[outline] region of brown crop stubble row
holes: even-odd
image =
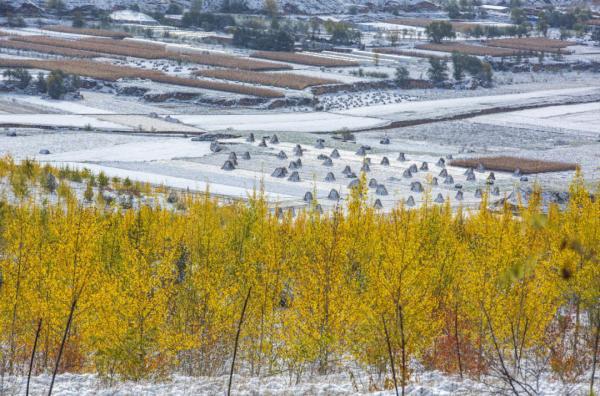
[[[374,48],[371,52],[382,54],[394,55],[420,58],[445,60],[449,58],[448,56],[431,54],[415,51],[398,49],[396,48]]]
[[[95,52],[101,54],[105,54],[134,57],[146,59],[166,59],[186,61],[205,65],[216,66],[249,70],[277,70],[290,69],[289,66],[227,55],[207,54],[203,54],[193,55],[172,53],[163,48],[153,48],[149,47],[143,43],[139,45],[132,41],[127,41],[125,45],[118,41],[113,42],[94,40],[69,40],[38,36],[19,36],[11,39],[19,41]]]
[[[105,45],[114,45],[116,44],[121,47],[139,48],[143,49],[152,50],[165,50],[166,44],[158,42],[141,41],[133,39],[126,39],[117,41],[113,39],[98,37],[87,37],[79,40],[80,42],[97,43]]]
[[[259,51],[251,53],[251,57],[300,64],[319,67],[352,67],[359,66],[358,62],[339,59],[328,58],[300,53],[292,52]]]
[[[494,47],[511,48],[524,51],[558,53],[567,54],[571,52],[571,51],[564,49],[573,44],[563,40],[555,40],[535,37],[533,38],[521,38],[499,39],[485,41],[486,45]]]
[[[337,84],[339,81],[288,73],[271,73],[243,71],[219,69],[201,70],[194,72],[194,74],[203,77],[213,78],[250,83],[254,83],[264,85],[301,90],[312,86],[316,86],[332,84]]]
[[[69,74],[75,74],[81,76],[111,81],[115,81],[122,78],[135,78],[146,79],[161,83],[219,91],[268,98],[279,98],[284,97],[284,94],[275,90],[214,81],[200,80],[171,76],[161,72],[121,66],[112,65],[105,63],[81,60],[59,60],[7,59],[0,59],[0,67],[15,67],[30,68],[48,70],[61,70]]]
[[[450,162],[450,166],[455,166],[469,168],[477,168],[479,164],[483,165],[488,170],[512,172],[518,169],[524,174],[529,174],[551,172],[572,171],[577,169],[579,165],[572,163],[568,163],[553,161],[549,161],[507,156],[498,156],[496,157],[486,157],[462,159],[454,160]]]
[[[108,37],[114,39],[123,39],[132,36],[128,34],[123,32],[119,32],[103,29],[81,28],[76,28],[67,26],[57,25],[53,25],[49,26],[44,26],[43,30],[66,33],[83,35],[104,37]]]
[[[513,49],[507,48],[491,47],[458,43],[442,43],[440,44],[432,43],[417,45],[416,48],[426,50],[445,52],[451,53],[455,51],[465,54],[477,56],[485,56],[500,57],[517,56],[521,51]]]
[[[75,49],[51,46],[40,44],[30,43],[11,40],[0,40],[0,48],[14,49],[19,50],[36,52],[54,55],[58,55],[70,57],[90,58],[99,56],[99,53]]]

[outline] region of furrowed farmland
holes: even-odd
[[[61,25],[57,25],[53,26],[45,26],[44,29],[45,30],[56,32],[76,34],[83,35],[93,36],[106,37],[113,39],[123,39],[132,36],[128,34],[123,32],[116,32],[111,30],[103,29],[91,29],[70,27]]]
[[[37,44],[29,42],[22,42],[14,40],[0,40],[0,48],[13,49],[36,52],[54,55],[60,55],[68,57],[91,58],[101,55],[96,52],[87,51],[69,48],[59,47],[41,44]]]
[[[460,43],[442,43],[438,44],[432,43],[419,45],[415,48],[421,49],[451,53],[454,52],[458,52],[470,55],[481,56],[503,57],[514,56],[518,55],[520,51],[507,48],[498,48],[479,45],[472,45]]]
[[[392,48],[374,48],[373,53],[394,55],[421,58],[432,59],[430,58],[443,60],[449,58],[446,56],[433,54],[415,51],[398,49]]]
[[[19,36],[11,39],[21,42],[88,51],[97,53],[98,55],[105,54],[124,56],[129,56],[147,59],[171,59],[191,62],[199,64],[243,69],[248,70],[274,70],[291,68],[289,66],[281,65],[268,62],[249,59],[239,58],[234,56],[217,54],[179,54],[156,48],[144,44],[138,45],[132,42],[122,44],[118,41],[113,41],[109,42],[94,40],[69,40],[38,36]]]
[[[101,79],[111,81],[115,81],[122,78],[135,78],[148,79],[156,82],[235,93],[251,95],[260,97],[273,98],[283,97],[284,95],[274,90],[264,88],[245,86],[213,81],[201,80],[171,76],[158,71],[142,70],[136,68],[121,66],[117,66],[100,62],[72,60],[70,61],[52,61],[17,59],[0,59],[0,67],[30,68],[48,70],[61,70],[67,73]]]
[[[251,57],[271,60],[294,63],[313,66],[324,67],[344,67],[359,66],[357,62],[319,56],[300,53],[282,52],[259,51],[253,53]]]
[[[450,161],[452,165],[467,168],[475,169],[482,166],[486,169],[509,172],[516,172],[524,174],[531,174],[549,172],[572,171],[577,169],[577,164],[561,162],[546,161],[506,156],[501,156],[497,157],[487,157],[463,159]]]
[[[517,50],[554,53],[561,53],[563,54],[571,52],[567,48],[571,43],[561,40],[554,40],[535,37],[537,38],[520,38],[506,39],[488,40],[486,44],[493,47],[512,48]]]

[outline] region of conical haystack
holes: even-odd
[[[376,199],[374,205],[374,209],[379,210],[383,209],[383,206],[380,199]]]
[[[287,180],[291,182],[300,182],[301,180],[301,179],[298,172],[297,171],[293,171],[295,172],[292,172],[290,176],[289,176]]]
[[[418,181],[416,181],[411,183],[411,191],[419,193],[422,193],[424,190],[422,184]]]
[[[288,172],[286,168],[284,167],[277,167],[270,176],[278,178],[283,178],[287,176]]]
[[[340,196],[337,190],[335,189],[331,189],[328,195],[328,199],[331,200],[339,200],[340,198]]]
[[[235,166],[233,162],[227,159],[221,168],[221,169],[229,171],[235,170]]]
[[[388,194],[387,188],[383,184],[379,184],[376,189],[376,195],[385,196],[389,195]]]

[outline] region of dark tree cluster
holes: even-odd
[[[244,28],[237,28],[233,37],[233,45],[257,50],[280,51],[292,51],[294,48],[294,37],[287,31],[279,29],[274,29],[264,30],[247,28],[243,27]]]

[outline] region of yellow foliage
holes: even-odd
[[[485,210],[453,213],[448,205],[426,205],[414,211],[400,206],[387,215],[376,212],[366,202],[364,174],[347,207],[322,215],[312,209],[278,219],[259,194],[246,203],[225,204],[205,195],[183,197],[182,211],[159,207],[119,210],[102,205],[79,205],[64,180],[59,185],[60,202],[45,205],[23,197],[16,203],[0,201],[0,352],[4,369],[12,373],[21,371],[30,357],[39,318],[43,323],[35,364],[37,372],[52,369],[73,300],[77,304],[62,369],[135,379],[162,377],[177,371],[192,375],[221,375],[226,369],[245,296],[252,290],[240,341],[239,359],[252,375],[267,375],[287,370],[297,374],[310,370],[326,373],[350,359],[369,367],[386,368],[392,355],[401,384],[410,380],[410,361],[443,354],[461,373],[475,366],[485,371],[486,357],[496,355],[518,360],[520,351],[547,348],[548,327],[575,301],[584,310],[596,310],[600,293],[600,202],[592,200],[579,178],[573,182],[570,205],[563,212],[553,207],[545,215],[536,201],[516,217],[507,209],[498,215]],[[0,161],[0,177],[33,180],[42,170],[35,164],[29,170],[8,160]],[[149,191],[147,186],[137,185],[136,190]],[[443,349],[446,341],[457,348]]]

